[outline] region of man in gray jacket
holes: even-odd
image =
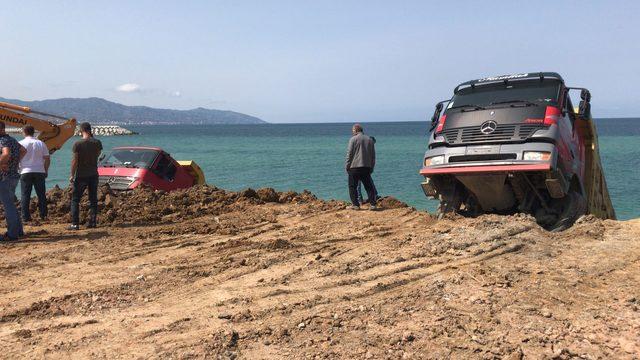
[[[370,201],[370,210],[376,210],[376,201],[377,197],[371,176],[375,165],[375,142],[368,136],[363,134],[363,127],[359,124],[355,124],[352,129],[352,136],[349,141],[347,152],[345,168],[348,174],[349,192],[353,209],[359,209],[360,205],[357,194],[357,185],[362,181]]]

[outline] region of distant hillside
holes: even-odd
[[[30,107],[35,110],[67,117],[74,117],[81,121],[106,124],[260,124],[266,122],[258,118],[237,112],[200,108],[185,110],[159,109],[143,106],[128,106],[98,98],[68,98],[34,101],[25,101],[0,98],[2,101]]]

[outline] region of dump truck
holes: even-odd
[[[68,139],[72,137],[76,129],[76,118],[68,118],[52,114],[36,111],[29,107],[12,104],[4,102],[0,102],[0,121],[5,123],[6,125],[21,128],[27,125],[32,125],[38,134],[37,138],[45,143],[51,154],[60,149]],[[58,124],[59,119],[64,122]]]
[[[424,178],[422,188],[426,196],[439,200],[438,214],[457,213],[470,216],[486,213],[510,214],[519,212],[532,214],[540,225],[550,230],[562,230],[570,227],[577,218],[587,213],[605,219],[615,219],[615,212],[610,199],[600,159],[596,129],[590,111],[591,93],[585,88],[567,87],[562,77],[556,72],[535,72],[489,77],[465,82],[455,87],[452,98],[437,103],[432,117],[428,143],[420,173]],[[575,109],[570,95],[578,92],[580,97],[579,106]]]
[[[98,165],[99,181],[100,185],[108,184],[112,190],[131,190],[143,184],[150,186],[154,190],[170,191],[187,188],[205,183],[205,177],[201,168],[193,161],[176,161],[169,153],[158,147],[123,146],[114,148],[107,154],[101,157]]]

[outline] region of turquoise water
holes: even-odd
[[[205,171],[207,182],[226,189],[239,190],[246,188],[272,187],[278,190],[309,190],[321,198],[347,200],[346,175],[343,168],[346,145],[350,135],[350,124],[271,124],[265,125],[169,126],[139,126],[130,128],[142,134],[133,136],[100,138],[106,150],[121,145],[149,145],[162,147],[178,160],[194,159]],[[392,195],[417,208],[431,210],[435,209],[435,202],[425,199],[419,185],[422,179],[418,174],[427,140],[427,124],[419,122],[365,124],[365,132],[377,138],[377,163],[374,180],[381,195]],[[613,202],[620,219],[640,217],[639,195],[640,191],[640,120],[598,120],[602,156]],[[70,154],[73,139],[52,157],[49,185],[57,184],[65,187],[68,183]]]

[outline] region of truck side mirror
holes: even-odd
[[[584,117],[589,115],[590,111],[590,101],[591,97],[590,92],[586,89],[582,89],[581,92],[581,100],[579,106],[579,113],[580,117]]]
[[[435,110],[431,119],[431,126],[430,131],[431,131],[435,128],[440,117],[440,114],[443,108],[443,102],[440,102],[436,104]]]

